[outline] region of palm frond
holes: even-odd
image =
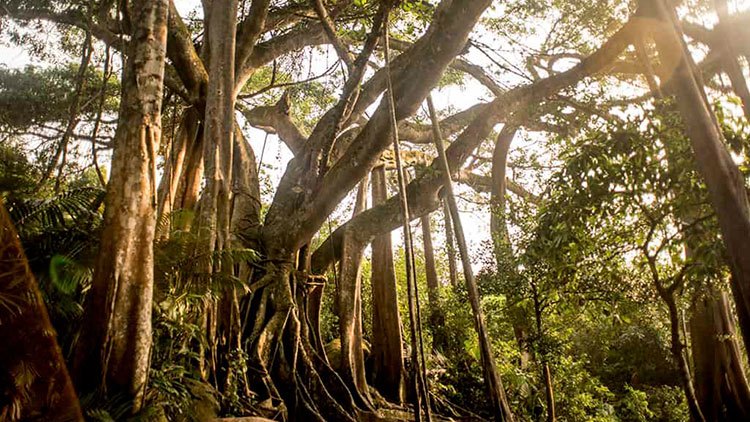
[[[41,229],[55,227],[65,227],[71,224],[77,224],[84,221],[93,221],[100,217],[99,209],[104,200],[105,190],[95,187],[83,187],[85,188],[74,189],[60,194],[52,198],[34,199],[15,197],[7,199],[6,207],[19,233],[25,232],[33,228]]]

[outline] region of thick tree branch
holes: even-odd
[[[482,105],[476,116],[446,151],[448,161],[453,177],[476,148],[492,131],[495,124],[501,120],[501,116],[511,110],[515,111],[524,107],[524,105],[540,101],[565,87],[570,86],[584,78],[607,69],[630,43],[633,35],[640,32],[643,23],[636,18],[631,20],[598,50],[569,71],[509,91],[491,103]],[[314,272],[324,271],[336,258],[332,251],[339,252],[342,233],[346,226],[361,237],[363,241],[371,241],[374,236],[394,230],[401,224],[399,215],[398,198],[393,197],[383,204],[369,209],[338,228],[315,252],[312,259],[312,268]],[[436,175],[437,166],[434,162],[431,167],[436,171],[429,171],[410,183],[407,189],[407,197],[412,218],[418,218],[425,213],[435,210],[440,204],[438,193],[442,186],[442,179]]]
[[[245,68],[246,63],[253,53],[256,44],[260,36],[264,31],[269,10],[270,0],[253,0],[248,15],[238,26],[238,31],[235,58],[235,73],[239,75],[241,69]],[[237,92],[242,87],[236,83],[235,91]]]
[[[240,110],[247,120],[250,125],[265,130],[270,133],[276,133],[279,137],[296,156],[308,141],[304,134],[300,131],[292,121],[289,115],[289,95],[287,91],[278,102],[272,106],[263,106],[250,109],[240,106]]]
[[[208,81],[208,75],[203,63],[196,50],[192,40],[191,35],[181,18],[172,0],[170,2],[168,26],[167,55],[173,65],[174,70],[184,86],[191,104],[198,105],[199,102],[204,101],[205,91]]]

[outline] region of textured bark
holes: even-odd
[[[661,8],[659,19],[653,21],[654,26],[653,34],[660,58],[665,67],[673,70],[666,83],[675,94],[678,107],[695,155],[698,169],[708,189],[711,202],[716,212],[727,251],[728,263],[733,276],[731,282],[746,348],[750,347],[750,262],[747,258],[750,254],[750,207],[743,177],[727,150],[713,114],[706,101],[702,83],[692,70],[692,58],[686,52],[679,30],[673,23],[671,12],[659,1]]]
[[[695,377],[696,394],[701,408],[708,422],[726,422],[750,419],[750,390],[743,366],[743,361],[729,299],[727,293],[712,291],[694,303],[690,324]]]
[[[177,189],[172,207],[172,210],[182,210],[197,211],[199,195],[203,178],[204,169],[203,150],[204,139],[203,134],[204,125],[199,123],[195,139],[186,152],[186,161],[184,165],[184,169],[181,173],[180,177],[177,181]]]
[[[110,176],[107,192],[100,249],[96,261],[91,292],[84,313],[84,326],[76,348],[73,370],[79,391],[88,392],[100,388],[110,396],[121,394],[132,401],[132,410],[137,411],[141,406],[148,374],[151,345],[151,316],[153,281],[153,246],[156,205],[156,153],[161,135],[161,110],[163,77],[166,48],[167,0],[157,1],[136,1],[132,8],[133,32],[122,80],[122,95]]]
[[[4,306],[0,307],[0,336],[3,340],[0,346],[0,386],[0,421],[22,421],[43,420],[53,422],[84,422],[81,410],[51,323],[42,299],[9,215],[0,202],[0,298],[4,299]]]
[[[456,238],[461,258],[465,281],[474,317],[475,326],[478,336],[485,384],[496,420],[512,422],[514,418],[509,406],[502,381],[498,373],[492,348],[488,335],[483,311],[481,307],[478,289],[474,276],[456,201],[453,191],[450,168],[446,155],[436,113],[431,97],[427,96],[427,102],[433,124],[434,138],[439,157],[440,173],[444,180],[445,197],[448,203],[451,216],[454,226]]]
[[[235,42],[238,4],[238,0],[215,0],[205,6],[209,63],[208,73],[209,77],[204,120],[205,124],[203,151],[205,174],[205,187],[201,199],[197,230],[199,239],[197,253],[216,256],[230,246],[231,190],[234,151],[235,147],[234,94]],[[224,392],[234,376],[230,371],[227,359],[231,352],[239,346],[239,311],[234,288],[222,290],[219,298],[208,302],[203,313],[207,342],[209,347],[207,356],[208,366],[204,368],[203,375],[211,379],[218,390]],[[233,268],[226,268],[221,260],[207,260],[207,267],[201,269],[205,274],[232,273]]]
[[[206,106],[203,154],[206,184],[201,201],[199,228],[199,235],[201,239],[201,253],[211,253],[216,250],[223,250],[228,241],[232,163],[234,128],[234,77],[235,33],[238,4],[237,0],[217,0],[212,2],[207,10],[208,42],[210,54],[209,77]]]
[[[401,320],[398,305],[398,291],[393,261],[391,231],[376,237],[372,241],[372,275],[371,279],[372,293],[372,383],[384,397],[395,403],[403,403],[405,391],[404,378],[404,369],[401,328]],[[372,203],[374,207],[387,201],[387,186],[384,166],[379,166],[372,170]]]
[[[254,152],[244,136],[239,125],[235,124],[234,146],[232,168],[232,200],[230,229],[234,244],[240,247],[247,247],[255,249],[259,249],[258,241],[262,202],[261,204],[258,169]]]

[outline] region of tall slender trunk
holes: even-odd
[[[556,414],[554,396],[554,392],[550,367],[546,350],[542,350],[540,354],[541,358],[541,376],[545,389],[545,396],[547,407],[547,422],[555,422],[556,418]],[[536,334],[538,339],[542,339],[543,335],[542,324],[542,304],[539,299],[538,291],[534,285],[532,288],[534,307],[534,313],[537,333]]]
[[[0,309],[0,336],[3,340],[0,344],[0,382],[3,386],[3,402],[0,406],[0,420],[15,420],[15,414],[23,421],[40,420],[56,422],[83,422],[83,416],[51,323],[45,306],[10,218],[0,202],[0,297],[21,299],[7,302]]]
[[[665,291],[657,286],[660,295],[667,305],[669,314],[670,326],[671,351],[681,377],[686,396],[689,411],[692,419],[697,422],[707,422],[704,416],[698,401],[691,373],[684,351],[685,347],[680,338],[680,326],[678,309],[672,291]]]
[[[153,246],[156,206],[156,156],[161,135],[161,104],[166,45],[168,0],[150,1],[138,0],[132,6],[133,30],[122,80],[122,97],[106,200],[100,247],[96,261],[91,292],[85,308],[82,334],[76,346],[73,371],[79,391],[88,392],[102,387],[110,397],[119,394],[130,399],[134,413],[141,407],[148,375],[151,346],[151,316],[153,281]]]
[[[404,400],[405,391],[404,376],[404,359],[402,346],[401,321],[398,304],[398,291],[393,261],[391,232],[375,237],[372,243],[372,349],[371,353],[372,365],[372,384],[384,397],[393,402],[401,404]],[[387,201],[387,190],[385,168],[381,165],[372,170],[372,201],[374,207]]]
[[[361,265],[366,244],[358,239],[356,233],[346,232],[342,248],[341,255],[341,275],[337,293],[338,298],[339,330],[341,345],[341,365],[338,369],[345,381],[349,383],[355,398],[366,403],[370,401],[364,365],[361,313]],[[357,194],[353,215],[357,215],[367,208],[367,193],[369,177],[365,177],[360,183]]]
[[[743,177],[730,155],[725,145],[714,115],[706,101],[702,83],[693,69],[692,59],[685,47],[671,10],[659,1],[658,25],[654,29],[654,37],[660,58],[667,69],[673,70],[666,83],[670,85],[675,94],[686,132],[691,141],[699,171],[707,186],[710,198],[717,215],[724,241],[727,247],[727,257],[732,276],[732,288],[746,346],[750,350],[750,262],[747,258],[750,254],[750,207]]]
[[[204,125],[199,121],[195,141],[186,152],[186,161],[184,165],[184,169],[176,183],[177,188],[172,206],[172,210],[180,210],[197,211],[198,200],[204,173],[203,147],[204,141],[203,137]]]
[[[432,346],[435,351],[445,351],[448,345],[448,334],[444,329],[445,319],[445,315],[441,306],[440,297],[440,287],[437,274],[431,228],[431,221],[430,214],[428,213],[421,217],[421,225],[424,249],[425,271],[428,290],[428,296],[430,312],[429,317],[430,324],[432,331]]]
[[[456,256],[454,240],[455,238],[453,230],[453,225],[451,219],[449,207],[447,200],[443,199],[443,212],[445,228],[447,254],[448,258],[450,282],[454,289],[458,287],[458,277],[456,261]]]
[[[695,383],[697,399],[708,422],[726,422],[744,420],[750,420],[750,390],[743,366],[743,361],[737,337],[734,319],[731,313],[731,306],[727,293],[712,290],[694,303],[692,316],[690,322],[693,355],[695,367]]]
[[[428,298],[430,306],[434,308],[439,305],[439,285],[435,262],[434,249],[431,231],[431,221],[430,214],[428,213],[420,218],[424,249],[425,269],[426,279],[428,290]]]
[[[491,173],[492,181],[490,202],[491,206],[491,219],[490,224],[496,263],[499,271],[505,270],[504,273],[509,277],[517,275],[515,269],[515,259],[510,241],[506,211],[506,187],[507,158],[512,142],[518,129],[515,124],[506,124],[501,131],[496,140],[493,156]],[[529,330],[529,317],[527,310],[521,305],[515,305],[509,310],[515,338],[519,347],[521,368],[525,368],[530,360],[530,356],[528,348]]]
[[[492,348],[487,331],[484,314],[481,307],[480,299],[477,285],[475,281],[457,205],[453,191],[450,169],[446,157],[442,136],[439,129],[437,116],[430,96],[428,94],[427,101],[433,126],[433,136],[439,155],[440,170],[443,175],[445,182],[444,187],[449,207],[461,258],[464,275],[475,321],[475,327],[478,335],[484,376],[488,394],[491,402],[495,418],[498,422],[513,422],[514,418],[507,400],[503,384],[497,369]]]

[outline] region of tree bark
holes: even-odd
[[[692,59],[683,44],[679,30],[673,22],[670,10],[660,1],[658,5],[660,9],[654,28],[653,34],[660,58],[665,68],[673,70],[666,82],[675,94],[685,128],[692,145],[699,172],[707,185],[711,202],[717,214],[724,241],[727,247],[727,257],[732,276],[732,285],[746,348],[750,349],[750,262],[750,211],[750,207],[743,177],[730,155],[725,145],[714,115],[706,101],[702,83],[692,70]]]
[[[695,384],[697,398],[707,422],[726,422],[750,419],[750,390],[743,366],[743,360],[738,342],[734,319],[731,312],[731,306],[727,293],[712,290],[694,303],[690,323],[693,357],[695,368]]]
[[[79,391],[88,392],[102,387],[108,396],[122,395],[131,401],[133,413],[141,407],[148,375],[151,346],[151,316],[153,281],[153,246],[156,205],[156,155],[161,134],[161,104],[166,45],[166,27],[168,4],[167,0],[151,1],[138,0],[132,6],[133,28],[122,83],[122,95],[109,183],[107,191],[100,249],[96,261],[91,292],[85,308],[82,334],[76,346],[73,370]]]
[[[208,42],[210,54],[209,77],[205,119],[204,146],[203,153],[206,183],[205,189],[201,201],[199,235],[201,239],[201,253],[211,253],[216,250],[222,250],[228,242],[229,221],[234,127],[234,72],[235,40],[238,0],[214,0],[206,11]]]
[[[398,304],[398,290],[393,261],[391,231],[374,238],[372,242],[372,349],[371,353],[372,365],[372,384],[387,399],[395,403],[403,403],[405,394],[403,351],[402,347],[401,322]],[[372,170],[372,205],[376,206],[383,203],[387,200],[387,186],[384,166],[381,165]]]
[[[55,331],[51,323],[45,306],[10,218],[0,202],[0,299],[4,303],[0,308],[0,336],[3,340],[0,345],[0,383],[3,387],[0,420],[20,421],[42,420],[56,422],[84,422],[81,410],[60,349],[57,343]]]

